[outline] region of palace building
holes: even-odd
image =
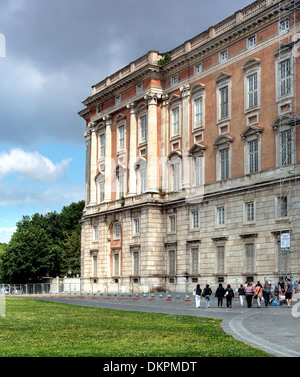
[[[198,283],[203,286],[208,282],[215,288],[220,281],[235,286],[246,281],[269,280],[274,283],[283,277],[300,278],[300,166],[299,107],[298,103],[299,81],[300,1],[258,0],[165,54],[151,51],[93,86],[91,95],[83,101],[84,109],[78,113],[85,120],[86,164],[86,204],[82,220],[81,277],[85,289],[131,292],[145,292],[159,290],[188,293]]]

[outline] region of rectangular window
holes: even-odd
[[[114,226],[114,239],[120,239],[120,224],[118,223],[117,222]]]
[[[283,196],[277,198],[277,218],[287,217],[288,215],[288,204],[287,197]]]
[[[140,233],[140,220],[139,218],[135,218],[134,220],[133,218],[134,231],[134,235],[139,235]]]
[[[251,36],[253,37],[248,38],[247,42],[247,46],[248,48],[252,48],[256,46],[257,41],[256,36]]]
[[[140,142],[144,142],[147,141],[147,115],[140,117]]]
[[[171,85],[174,85],[178,83],[178,75],[178,74],[171,77]]]
[[[227,61],[228,57],[228,50],[226,50],[222,52],[219,54],[219,60],[221,63]]]
[[[137,85],[136,88],[136,92],[137,94],[142,93],[143,89],[143,83],[141,83]]]
[[[123,125],[118,128],[119,132],[119,150],[123,150],[125,146],[125,129],[124,125]]]
[[[120,175],[118,179],[119,194],[119,198],[120,200],[123,196],[124,198],[124,175]]]
[[[217,210],[217,225],[225,225],[225,208],[223,207],[218,207]]]
[[[199,211],[192,211],[191,214],[191,225],[192,229],[198,229],[199,227]]]
[[[220,152],[220,164],[221,176],[221,180],[228,179],[229,177],[229,149],[222,149]]]
[[[194,67],[194,74],[197,74],[202,72],[202,63],[198,63],[200,64],[196,64]]]
[[[255,74],[253,75],[248,77],[248,106],[249,108],[256,107],[258,104],[258,89],[257,78],[257,74]]]
[[[255,207],[254,202],[249,202],[245,204],[246,208],[246,220],[249,221],[254,221],[255,219]]]
[[[194,128],[197,128],[203,126],[203,99],[202,97],[197,99],[194,102]]]
[[[104,201],[105,193],[105,184],[104,182],[100,182],[99,185],[99,192],[100,190],[99,194],[100,198],[98,199],[100,199],[100,203]]]
[[[256,141],[249,142],[249,173],[254,173],[258,171],[258,140],[254,140]]]
[[[140,193],[142,193],[146,192],[147,186],[147,170],[145,169],[140,169]]]
[[[229,92],[228,87],[225,87],[220,89],[220,119],[225,118],[229,116]]]
[[[168,228],[170,233],[172,233],[176,232],[176,216],[174,215],[169,215],[168,220],[169,218],[169,224]]]
[[[93,226],[93,240],[98,240],[98,226]]]
[[[280,22],[279,27],[279,32],[288,31],[290,26],[289,24],[289,20],[287,19],[285,20]]]
[[[172,136],[176,136],[179,135],[179,109],[178,107],[172,110]]]
[[[168,254],[169,256],[169,275],[175,275],[176,273],[176,255],[175,250],[169,250]]]
[[[105,155],[105,134],[101,134],[99,137],[100,147],[100,157],[104,157]]]
[[[115,97],[115,104],[117,105],[121,103],[121,95],[119,95]]]
[[[291,69],[291,61],[292,60],[288,59],[284,61],[279,63],[279,70],[280,90],[280,97],[285,96],[291,94],[291,86],[292,82]]]
[[[288,131],[284,131],[280,132],[280,145],[281,161],[281,165],[284,166],[292,163],[292,134],[291,130],[286,130]]]

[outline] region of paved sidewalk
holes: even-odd
[[[252,308],[247,308],[246,302],[242,308],[238,297],[234,299],[232,308],[217,308],[216,300],[212,297],[211,307],[206,309],[204,304],[204,300],[201,300],[201,308],[195,308],[195,301],[176,300],[176,299],[168,301],[163,299],[149,300],[144,298],[138,299],[125,299],[121,300],[116,298],[104,299],[106,298],[80,297],[74,298],[64,297],[45,297],[40,296],[39,299],[47,300],[77,305],[135,311],[163,313],[168,314],[187,315],[223,319],[222,326],[225,332],[242,341],[255,347],[259,348],[276,357],[300,357],[300,297],[294,297],[291,309],[285,305],[281,306],[271,306],[267,308],[263,305],[258,309],[255,301]]]

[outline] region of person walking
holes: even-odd
[[[263,295],[263,290],[261,285],[259,281],[258,281],[255,287],[254,298],[258,299],[257,300],[257,307],[260,307],[261,305],[261,303]]]
[[[223,300],[225,294],[225,290],[221,283],[219,283],[219,285],[215,293],[215,297],[217,297],[218,301],[218,308],[222,308]]]
[[[268,307],[270,300],[271,285],[270,285],[268,281],[265,281],[265,283],[263,287],[263,295],[265,303],[265,306]]]
[[[290,307],[291,305],[293,290],[293,286],[290,279],[288,277],[287,282],[285,289],[285,296],[287,303],[287,307]]]
[[[232,288],[231,288],[230,284],[228,284],[226,289],[225,292],[226,301],[227,307],[232,307],[232,298],[234,297],[234,293]]]
[[[206,286],[203,291],[202,296],[203,297],[204,295],[205,299],[206,308],[209,308],[210,306],[210,297],[212,293],[212,291],[210,287],[209,288],[209,284],[206,284]]]
[[[238,287],[238,292],[240,299],[241,306],[243,306],[243,302],[245,294],[245,286],[242,284],[241,283],[239,289]]]
[[[200,308],[200,300],[202,292],[202,289],[200,288],[200,284],[197,284],[195,291],[195,296],[196,308]]]
[[[253,287],[251,282],[248,282],[245,288],[245,295],[247,303],[247,307],[250,308],[252,307],[253,298],[254,294],[254,287]]]
[[[280,290],[281,290],[280,286],[280,282],[278,282],[275,284],[274,291],[275,301],[280,301]]]

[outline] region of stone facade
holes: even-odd
[[[295,1],[258,0],[223,21],[171,51],[167,61],[165,55],[152,51],[93,87],[92,95],[82,102],[86,108],[78,113],[86,120],[86,205],[82,221],[81,276],[86,289],[93,283],[94,290],[131,291],[164,290],[190,292],[197,282],[203,285],[209,282],[214,287],[220,282],[234,286],[248,280],[275,280],[287,276],[300,277],[299,240],[299,145],[300,141],[296,99],[298,90],[297,53],[295,41],[300,30],[299,13]],[[280,246],[280,239],[290,238],[289,251]]]

